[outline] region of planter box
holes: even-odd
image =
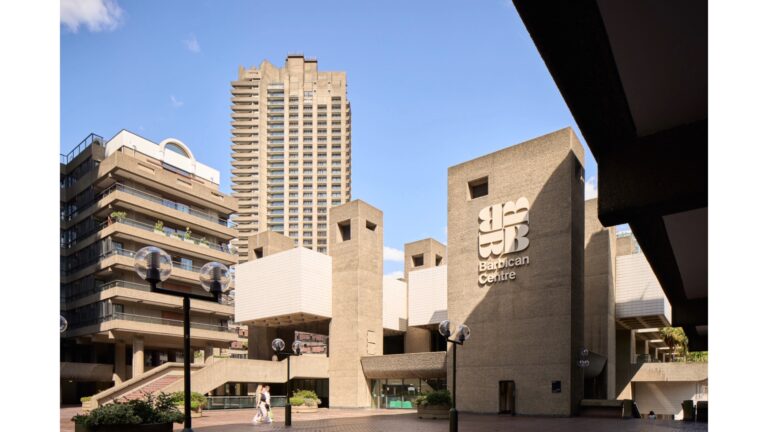
[[[302,406],[292,406],[291,412],[294,413],[315,413],[318,411],[318,407],[306,406],[300,405]]]
[[[448,419],[449,415],[450,407],[446,406],[417,406],[417,412],[418,418],[425,419]]]
[[[128,425],[104,425],[92,428],[87,427],[82,425],[76,424],[75,428],[75,432],[173,432],[173,423],[162,423],[160,424],[150,424]]]

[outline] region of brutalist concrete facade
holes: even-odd
[[[330,220],[329,253],[333,260],[332,318],[329,330],[329,398],[331,407],[370,407],[371,392],[360,361],[361,357],[383,355],[383,326],[382,315],[383,279],[383,212],[360,200],[355,201],[330,209]]]
[[[516,413],[524,415],[573,415],[583,394],[583,377],[576,361],[579,349],[583,343],[584,319],[584,181],[583,177],[584,151],[573,131],[567,128],[449,168],[448,182],[448,315],[453,324],[466,323],[473,330],[469,345],[458,347],[457,408],[461,411],[496,413],[499,407],[498,389],[501,381],[514,381],[516,388]],[[448,379],[450,384],[452,367],[449,352]]]

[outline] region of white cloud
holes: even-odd
[[[182,40],[183,44],[184,44],[187,50],[193,53],[199,53],[200,51],[200,46],[198,41],[195,35],[191,34],[187,39]]]
[[[384,250],[383,255],[385,261],[389,261],[404,262],[404,252],[395,248],[384,246]]]
[[[77,33],[81,25],[85,26],[90,32],[109,31],[114,30],[121,22],[123,11],[115,0],[61,0],[60,5],[60,21],[71,33]]]
[[[178,108],[183,106],[184,105],[183,101],[177,100],[174,95],[171,95],[170,98],[172,105],[174,108]]]
[[[391,277],[396,278],[398,279],[403,278],[403,271],[398,271],[395,271],[385,274],[384,277]]]
[[[585,183],[585,200],[589,200],[592,199],[597,198],[597,177],[592,175]]]

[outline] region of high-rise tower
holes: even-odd
[[[239,262],[246,261],[249,253],[247,237],[266,230],[282,233],[293,239],[295,244],[325,253],[328,247],[328,208],[351,201],[351,113],[346,91],[346,74],[342,72],[319,72],[316,60],[299,55],[288,55],[284,68],[277,68],[266,60],[257,68],[240,68],[237,81],[232,81],[232,182],[233,196],[238,200],[238,238],[236,242]]]

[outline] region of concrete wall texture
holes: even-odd
[[[330,214],[329,253],[333,260],[332,318],[329,331],[329,406],[334,407],[370,407],[370,394],[369,383],[362,369],[360,357],[383,354],[382,288],[383,280],[383,212],[360,200],[355,201],[332,208]]]
[[[456,397],[458,411],[496,413],[499,406],[499,381],[515,380],[517,413],[525,415],[572,415],[583,393],[583,378],[576,364],[577,351],[583,343],[583,325],[584,194],[583,171],[584,150],[571,129],[567,128],[449,168],[448,176],[448,300],[448,316],[455,325],[465,323],[471,327],[473,337],[463,346],[459,346],[457,386],[462,390]],[[488,206],[516,201],[523,197],[528,199],[528,247],[519,252],[501,255],[505,258],[529,257],[529,264],[512,268],[516,278],[482,286],[478,279],[480,257],[478,232],[480,211]],[[487,195],[471,199],[470,184],[487,177]],[[448,382],[451,382],[452,361],[448,354]],[[553,382],[559,382],[560,392],[553,389]]]

